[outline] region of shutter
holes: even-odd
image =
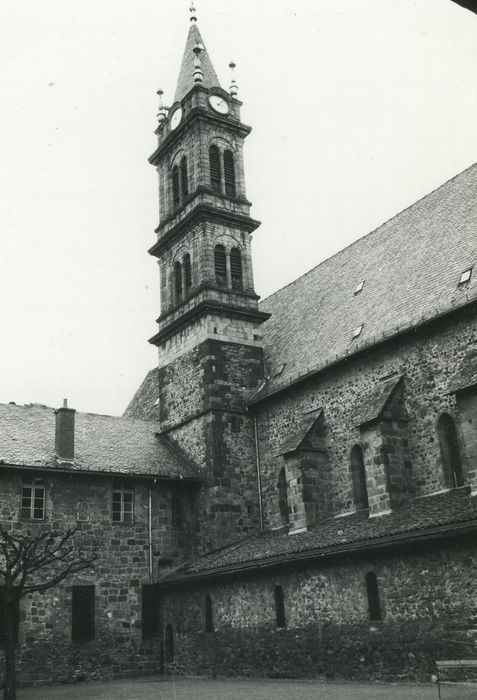
[[[240,290],[242,289],[242,269],[241,254],[238,249],[234,248],[231,252],[230,259],[232,286],[233,289]]]
[[[215,274],[217,283],[226,286],[226,259],[225,248],[221,245],[217,245],[215,248]]]
[[[211,187],[213,190],[220,193],[221,191],[221,177],[220,156],[218,148],[215,146],[211,146],[209,150],[210,175]]]
[[[224,169],[225,191],[226,195],[230,197],[235,197],[235,174],[233,154],[228,150],[224,152]]]

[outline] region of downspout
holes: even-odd
[[[261,469],[260,452],[259,448],[258,429],[257,419],[256,414],[252,412],[247,405],[246,410],[252,417],[254,428],[255,449],[256,455],[256,466],[257,484],[259,508],[260,530],[264,532],[264,524],[263,501],[262,488]]]

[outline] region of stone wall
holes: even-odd
[[[35,524],[20,519],[22,473],[1,466],[0,518],[18,530],[41,528],[65,529],[76,525],[80,529],[77,536],[97,543],[100,551],[93,571],[85,571],[42,593],[33,593],[21,600],[20,609],[18,664],[20,682],[69,682],[88,679],[105,678],[160,671],[159,638],[142,640],[142,585],[151,583],[149,573],[148,492],[152,488],[152,568],[154,581],[189,556],[193,541],[193,496],[186,484],[164,485],[137,479],[130,482],[134,484],[134,523],[112,523],[112,477],[73,474],[27,473],[45,479],[47,500],[45,521]],[[95,585],[95,640],[85,643],[73,643],[71,639],[71,593],[73,585]],[[181,504],[180,523],[172,522],[172,500],[174,496]],[[88,515],[86,520],[76,521],[78,510]]]
[[[409,419],[405,427],[390,424],[386,430],[387,459],[393,461],[394,493],[390,501],[398,502],[402,498],[396,492],[399,482],[407,496],[430,493],[445,487],[436,425],[439,417],[444,410],[454,417],[460,436],[462,418],[456,405],[455,396],[448,394],[454,372],[469,346],[477,341],[477,329],[471,313],[465,311],[451,323],[442,321],[397,339],[308,379],[252,408],[258,415],[264,501],[267,523],[273,526],[277,522],[276,501],[278,475],[286,460],[278,454],[284,438],[294,431],[305,413],[319,407],[323,408],[324,424],[323,444],[329,459],[329,501],[331,515],[354,510],[350,455],[353,446],[363,441],[356,419],[367,396],[374,391],[379,381],[391,374],[403,375],[403,395]],[[383,453],[382,460],[385,467],[386,457]],[[375,454],[368,458],[374,463]],[[469,468],[464,462],[464,473]]]
[[[436,658],[461,658],[462,647],[444,640],[466,638],[467,630],[477,624],[477,551],[471,539],[427,544],[425,549],[408,547],[385,554],[369,554],[300,565],[245,577],[228,577],[226,581],[198,583],[193,587],[164,591],[164,624],[172,624],[174,632],[174,663],[170,670],[207,675],[256,675],[272,677],[338,677],[358,679],[407,679],[430,680]],[[365,577],[369,571],[375,572],[378,582],[382,619],[370,622]],[[282,586],[285,606],[285,628],[277,628],[274,592],[276,585]],[[214,633],[205,632],[205,595],[212,599]]]

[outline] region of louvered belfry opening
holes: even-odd
[[[235,197],[236,192],[235,183],[235,173],[234,160],[233,153],[229,150],[224,151],[224,170],[225,192],[227,196],[231,197]]]
[[[219,244],[215,246],[214,256],[215,268],[215,275],[217,283],[223,286],[226,286],[226,255],[225,248],[223,245]]]
[[[210,180],[211,188],[215,191],[221,193],[221,174],[220,155],[219,150],[217,146],[211,145],[209,151],[210,175]]]
[[[180,262],[176,260],[174,267],[174,277],[175,293],[177,298],[183,297],[182,296],[183,289],[182,284],[182,271]]]
[[[188,196],[189,192],[188,181],[187,158],[184,156],[181,161],[181,182],[182,194],[184,198]]]
[[[192,282],[192,276],[191,261],[190,254],[186,253],[183,259],[184,273],[184,278],[186,290],[190,289]]]
[[[232,248],[230,256],[231,277],[232,283],[232,288],[236,290],[240,290],[243,288],[242,279],[242,263],[240,250],[236,248]]]
[[[174,208],[179,207],[180,203],[180,185],[179,170],[177,166],[174,166],[172,173],[173,196],[173,200]]]

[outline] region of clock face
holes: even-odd
[[[211,95],[209,98],[209,103],[213,110],[221,114],[227,114],[229,111],[229,106],[227,102],[224,98],[219,95]]]
[[[171,130],[172,130],[176,129],[179,125],[181,121],[182,117],[182,108],[178,107],[174,112],[171,117],[170,122]]]

